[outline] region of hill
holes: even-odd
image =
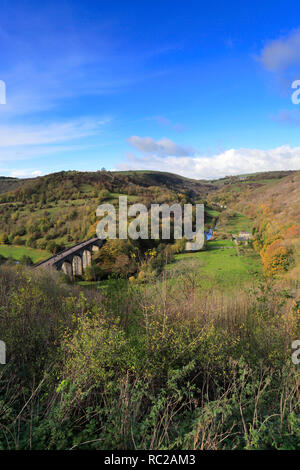
[[[149,207],[151,203],[173,203],[202,202],[206,203],[206,216],[205,220],[207,228],[214,228],[216,220],[220,220],[218,227],[225,237],[243,230],[255,230],[254,247],[265,260],[266,269],[280,256],[279,265],[273,268],[280,271],[283,256],[286,270],[298,265],[297,256],[300,228],[300,171],[279,171],[233,176],[211,181],[190,179],[170,173],[151,171],[123,171],[113,172],[107,171],[87,172],[67,171],[25,180],[10,178],[1,178],[0,212],[1,222],[0,243],[8,243],[15,246],[24,246],[45,251],[45,257],[50,252],[57,252],[69,245],[82,241],[94,233],[96,221],[95,209],[100,203],[107,202],[117,204],[119,195],[127,195],[130,202],[140,202]],[[270,254],[274,248],[275,254]]]
[[[295,280],[299,279],[300,269],[300,171],[292,172],[274,172],[247,176],[243,181],[234,181],[222,187],[211,195],[211,201],[231,208],[223,214],[221,218],[229,220],[233,217],[233,211],[239,211],[253,220],[253,232],[254,238],[253,243],[254,247],[261,255],[266,273],[278,275],[286,272]]]
[[[6,193],[9,192],[14,191],[23,185],[27,180],[23,180],[21,179],[8,177],[0,176],[0,194]]]
[[[140,202],[149,207],[151,203],[184,203],[205,200],[209,192],[218,188],[213,182],[193,180],[169,173],[159,172],[111,172],[107,171],[87,172],[68,171],[48,175],[27,180],[16,180],[0,197],[0,215],[2,223],[0,233],[0,244],[9,244],[15,246],[25,246],[39,250],[44,250],[45,258],[49,251],[55,253],[70,245],[74,244],[83,240],[94,234],[96,221],[95,210],[100,203],[107,202],[117,205],[119,195],[127,195],[129,202]],[[206,222],[213,221],[214,217],[207,213]],[[1,252],[4,257],[7,253],[7,249]]]
[[[109,239],[97,255],[85,281],[72,282],[60,273],[28,268],[19,263],[5,263],[0,270],[0,339],[6,343],[8,364],[1,369],[0,398],[1,403],[0,448],[5,449],[166,449],[178,450],[187,449],[296,449],[300,447],[299,369],[294,361],[300,354],[291,346],[299,337],[300,289],[298,272],[293,281],[274,277],[295,273],[297,244],[300,240],[299,221],[299,193],[300,171],[235,176],[209,182],[189,180],[172,174],[151,172],[121,173],[88,173],[66,172],[26,181],[19,187],[2,195],[0,207],[2,247],[16,257],[41,248],[59,249],[59,245],[84,239],[95,226],[95,207],[101,201],[117,203],[119,194],[127,194],[130,202],[193,202],[201,200],[206,203],[206,223],[217,230],[217,236],[200,252],[182,253],[176,243],[140,247],[133,241]],[[247,245],[235,244],[230,235],[243,229],[253,231],[254,239]],[[265,276],[261,276],[261,260],[253,248],[260,254],[264,264]]]
[[[46,199],[51,202],[55,200],[84,197],[89,197],[94,195],[97,190],[105,189],[112,192],[123,193],[128,192],[128,194],[141,193],[144,188],[166,188],[171,191],[187,193],[192,197],[199,196],[205,196],[212,190],[217,189],[217,185],[212,182],[201,180],[194,180],[170,173],[145,171],[125,172],[112,172],[108,171],[86,172],[69,171],[50,174],[45,176],[27,180],[18,180],[14,179],[10,184],[6,181],[6,188],[3,183],[2,196],[0,202],[16,202],[21,201],[32,202],[36,202],[39,197]]]

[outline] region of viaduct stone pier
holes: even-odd
[[[96,237],[87,240],[72,247],[68,248],[61,252],[35,265],[36,268],[40,268],[47,269],[54,267],[54,268],[63,272],[69,276],[81,276],[86,268],[91,265],[92,259],[92,253],[99,250],[103,244],[104,241]]]

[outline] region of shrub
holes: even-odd
[[[14,245],[24,245],[25,242],[24,239],[23,239],[18,235],[14,237],[13,242]]]
[[[6,232],[2,232],[0,235],[0,243],[4,244],[8,244],[9,240],[8,238],[8,234]]]
[[[87,281],[98,281],[104,278],[105,277],[105,273],[101,268],[100,266],[93,264],[92,265],[87,267],[84,272],[84,279]]]
[[[287,271],[292,264],[294,259],[293,256],[293,247],[285,244],[279,239],[274,241],[261,251],[264,267],[265,272],[269,275],[275,275]]]
[[[23,255],[20,259],[20,261],[19,259],[20,264],[27,266],[32,266],[33,264],[33,262],[31,258],[29,257],[31,256]]]
[[[147,284],[129,283],[123,280],[112,281],[103,293],[89,290],[81,291],[72,285],[66,285],[59,273],[2,265],[0,272],[0,338],[7,342],[8,364],[0,369],[0,448],[37,449],[220,449],[300,449],[300,370],[291,363],[291,341],[300,335],[299,309],[300,291],[285,284],[266,283],[245,293],[228,296],[197,290],[191,276],[178,277],[170,283],[156,279]]]

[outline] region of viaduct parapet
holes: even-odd
[[[75,276],[81,276],[86,268],[91,265],[92,259],[92,253],[99,250],[103,244],[104,241],[96,237],[87,240],[72,247],[68,248],[61,252],[35,265],[36,268],[41,268],[45,269],[54,268],[58,270],[62,271],[70,277]]]

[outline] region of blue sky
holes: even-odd
[[[6,84],[6,104],[0,104],[0,174],[8,176],[30,176],[71,169],[94,171],[103,167],[110,169],[152,169],[173,172],[196,178],[215,178],[227,175],[277,169],[300,169],[300,107],[291,102],[291,83],[300,78],[300,5],[292,4],[289,8],[284,1],[248,1],[137,0],[7,1],[0,0],[0,36],[1,44],[0,77]]]

